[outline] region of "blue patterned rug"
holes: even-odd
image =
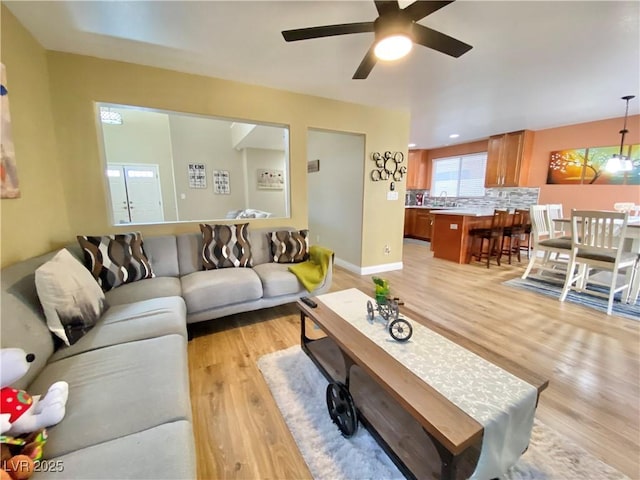
[[[537,278],[529,277],[523,280],[519,277],[505,282],[502,284],[518,288],[521,288],[543,294],[552,297],[559,298],[562,291],[562,284],[548,282]],[[582,305],[606,313],[607,309],[607,299],[605,298],[569,290],[566,301]],[[620,303],[620,293],[617,293],[614,299],[612,314],[633,320],[640,321],[640,301],[633,305]],[[607,292],[604,288],[590,286],[589,288],[601,292]]]

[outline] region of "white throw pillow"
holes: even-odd
[[[48,328],[67,345],[74,344],[89,330],[93,327],[102,314],[108,307],[105,298],[104,293],[90,272],[67,250],[63,249],[57,253],[54,257],[36,270],[35,275],[36,289],[45,314]]]

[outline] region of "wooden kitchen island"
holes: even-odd
[[[470,262],[471,240],[469,233],[470,229],[490,227],[493,215],[493,209],[453,209],[432,211],[433,219],[431,238],[431,248],[435,258],[440,258],[462,264]]]

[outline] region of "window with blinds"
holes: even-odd
[[[448,197],[469,197],[484,196],[485,192],[484,184],[486,167],[487,152],[461,156],[433,159],[433,165],[431,191],[431,196],[437,196],[445,192]]]

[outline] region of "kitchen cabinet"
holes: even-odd
[[[426,208],[405,208],[405,215],[404,236],[424,240],[430,240],[431,236],[432,220],[430,209]]]
[[[410,150],[408,155],[407,170],[407,190],[426,190],[430,189],[431,178],[431,171],[429,162],[427,156],[427,150]]]
[[[431,215],[429,209],[416,209],[413,231],[414,237],[419,238],[425,240],[430,240],[431,236]]]
[[[412,236],[416,209],[410,208],[405,208],[404,225],[404,237],[408,237]]]
[[[524,130],[491,136],[488,143],[485,183],[485,187],[514,187],[526,185],[529,169],[533,140],[533,131]]]

